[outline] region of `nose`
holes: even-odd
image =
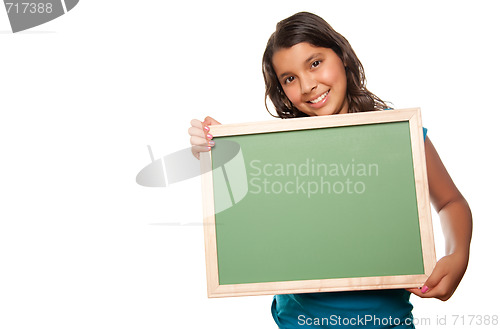
[[[313,75],[309,74],[306,74],[300,79],[301,83],[301,88],[302,94],[307,94],[314,90],[316,88],[317,84],[316,80]]]

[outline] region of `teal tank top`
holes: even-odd
[[[412,312],[413,307],[409,300],[410,293],[402,288],[392,290],[380,290],[318,293],[275,295],[272,304],[272,316],[280,329],[313,328],[414,328]]]
[[[378,328],[414,328],[412,311],[413,306],[409,300],[411,293],[403,289],[394,289],[392,290],[379,290],[294,294],[275,295],[271,307],[272,316],[280,329],[315,328]],[[427,129],[423,127],[424,142],[427,134]]]

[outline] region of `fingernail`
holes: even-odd
[[[209,145],[207,148],[207,151],[210,151],[211,149],[211,147]]]
[[[214,141],[210,141],[208,142],[209,146],[214,146],[215,142],[214,144]]]
[[[212,135],[207,133],[206,137],[207,135],[207,138],[211,139],[214,137]]]
[[[204,126],[204,128],[203,129],[208,132],[210,129],[208,126]]]
[[[421,293],[426,293],[429,289],[427,286],[423,286],[421,290],[423,292]]]

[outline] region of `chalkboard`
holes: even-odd
[[[423,134],[419,109],[406,109],[237,124],[210,126],[215,143],[211,151],[202,155],[204,220],[208,297],[214,297],[370,289],[405,288],[422,286],[435,264],[435,256],[425,161]]]

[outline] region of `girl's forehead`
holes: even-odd
[[[332,49],[328,48],[318,47],[306,42],[296,44],[289,48],[282,48],[275,52],[272,58],[272,63],[275,69],[275,70],[279,67],[298,65],[306,64],[309,61],[313,59],[317,56],[324,55],[336,55]]]

